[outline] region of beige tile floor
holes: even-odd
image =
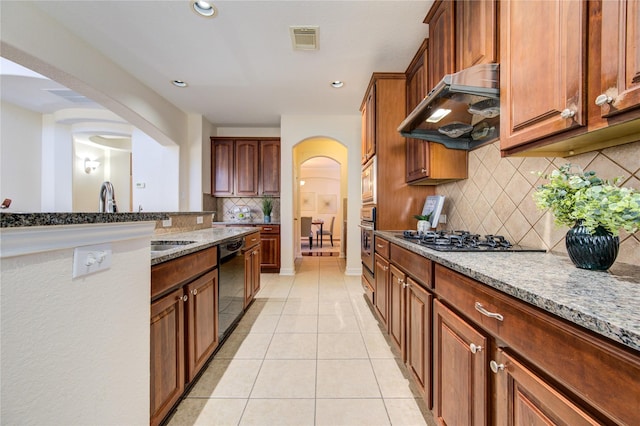
[[[375,318],[363,297],[359,277],[344,276],[344,260],[336,257],[305,257],[296,263],[296,276],[280,276],[276,274],[262,274],[262,288],[253,304],[169,420],[169,426],[188,425],[256,425],[265,426],[296,425],[345,425],[401,425],[414,426],[426,424],[424,404],[408,379],[407,370],[390,347]]]

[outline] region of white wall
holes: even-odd
[[[1,403],[0,424],[59,425],[148,425],[150,393],[150,341],[149,305],[150,283],[149,248],[154,222],[132,224],[80,225],[57,227],[4,228],[1,232],[0,267],[2,271],[1,290],[1,365],[2,379],[0,383]],[[113,255],[110,269],[75,279],[72,278],[73,246],[110,242]],[[25,254],[14,254],[16,248]]]
[[[143,210],[149,212],[163,211],[170,212],[179,212],[179,175],[180,150],[178,146],[161,146],[153,139],[138,129],[134,129],[132,136],[132,150],[133,162],[132,166],[133,180],[133,210],[137,211],[139,206],[142,206]],[[144,184],[145,188],[138,188],[137,183]]]
[[[295,190],[293,185],[297,185],[294,174],[293,147],[305,139],[316,137],[326,137],[341,142],[347,149],[348,155],[347,172],[348,188],[347,193],[341,194],[348,199],[347,260],[345,273],[349,275],[361,275],[359,220],[360,202],[360,174],[361,166],[360,161],[361,151],[361,118],[359,114],[339,116],[315,116],[283,115],[281,119],[281,250],[281,274],[291,276],[294,272],[295,246],[296,246],[293,195]]]
[[[6,198],[13,199],[9,211],[20,211],[25,212],[40,211],[41,199],[41,158],[42,118],[41,114],[31,112],[10,104],[3,102],[0,106],[0,131],[0,196],[2,200]]]
[[[73,166],[73,211],[78,212],[97,212],[99,209],[99,193],[102,182],[109,179],[104,175],[110,166],[108,157],[109,153],[105,150],[98,147],[79,143],[74,143]],[[85,157],[100,162],[100,166],[94,171],[89,174],[85,173],[84,163]],[[114,192],[116,192],[116,203],[118,204],[120,200],[120,194],[117,192],[114,183]]]
[[[42,118],[42,136],[41,140],[42,154],[42,177],[41,181],[42,195],[42,203],[40,211],[45,212],[71,212],[73,200],[72,184],[73,176],[73,143],[70,126],[57,123],[56,117],[46,113]]]

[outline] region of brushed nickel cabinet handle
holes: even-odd
[[[475,305],[475,309],[482,314],[488,317],[496,319],[500,321],[504,321],[504,318],[501,314],[497,313],[489,312],[491,311],[486,310],[480,302],[476,302]]]

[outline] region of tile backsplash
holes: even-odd
[[[585,170],[595,170],[601,178],[610,179],[623,176],[623,186],[640,189],[640,141],[628,144],[565,158],[500,157],[499,142],[482,147],[469,153],[469,179],[436,186],[436,193],[446,197],[443,213],[447,215],[447,224],[439,226],[448,229],[467,229],[478,233],[503,235],[512,242],[528,246],[547,249],[556,252],[566,253],[564,238],[568,228],[555,226],[551,213],[537,210],[532,197],[535,187],[544,182],[537,176],[536,171],[547,173],[566,163],[577,164]],[[617,261],[640,265],[640,232],[631,235],[622,231],[620,235],[620,250]]]
[[[263,220],[262,205],[262,197],[221,197],[216,199],[216,217],[215,221],[233,221],[237,220],[233,209],[237,207],[241,208],[247,206],[250,210],[252,220]],[[273,201],[272,221],[278,221],[280,217],[280,199],[274,196]]]

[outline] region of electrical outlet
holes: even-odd
[[[438,222],[442,224],[446,224],[447,222],[447,216],[445,214],[441,214],[439,217],[439,221]]]
[[[140,188],[141,189],[146,187],[146,183],[144,182],[136,182],[136,188]]]
[[[112,261],[112,248],[110,243],[105,244],[79,247],[74,249],[72,278],[77,278],[103,270],[109,269]]]
[[[196,221],[197,224],[203,224],[203,216],[197,216]]]
[[[170,217],[169,219],[163,220],[162,224],[164,228],[165,227],[171,227],[172,225],[172,220]]]

